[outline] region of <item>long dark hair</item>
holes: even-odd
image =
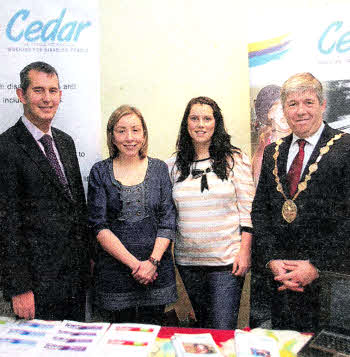
[[[181,124],[176,144],[176,158],[175,165],[179,171],[180,175],[176,182],[183,182],[189,175],[191,166],[194,161],[195,155],[195,149],[187,128],[188,118],[191,108],[195,104],[203,104],[208,105],[212,108],[215,121],[215,127],[211,142],[209,149],[210,158],[213,160],[212,168],[215,173],[220,179],[224,180],[228,179],[228,171],[233,169],[234,163],[233,152],[241,153],[240,149],[230,144],[230,135],[226,132],[222,115],[221,110],[217,103],[210,98],[201,96],[190,100],[185,110]]]

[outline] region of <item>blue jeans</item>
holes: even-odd
[[[197,323],[197,327],[203,328],[226,329],[236,329],[242,287],[244,280],[240,277],[232,276],[232,265],[223,267],[195,266],[181,266],[177,265],[178,269],[186,289],[196,316]]]

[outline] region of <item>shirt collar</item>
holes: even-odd
[[[52,138],[52,134],[51,127],[50,127],[48,132],[46,133],[43,132],[36,126],[30,121],[29,121],[24,114],[21,118],[24,125],[25,125],[28,130],[32,135],[36,141],[39,141],[42,137],[43,135],[47,134],[51,136]]]
[[[323,121],[321,125],[319,128],[314,134],[309,137],[305,138],[306,143],[311,145],[315,147],[320,137],[325,126],[324,122]],[[293,136],[291,145],[293,145],[295,144],[297,140],[302,139],[293,133]]]

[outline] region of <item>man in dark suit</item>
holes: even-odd
[[[253,206],[252,215],[254,229],[253,258],[253,272],[269,272],[267,284],[272,290],[266,292],[266,296],[271,296],[272,328],[291,329],[302,331],[316,331],[319,327],[320,308],[319,293],[319,277],[323,270],[345,271],[349,269],[350,197],[350,135],[331,128],[322,120],[326,105],[321,84],[311,73],[301,73],[293,76],[284,83],[281,93],[284,114],[293,133],[265,148],[261,173]],[[254,289],[251,297],[254,299]]]
[[[85,291],[88,272],[88,244],[87,240],[85,196],[74,143],[70,136],[50,125],[59,106],[62,94],[57,73],[53,67],[43,62],[34,62],[25,67],[20,74],[21,85],[16,94],[23,105],[24,113],[17,123],[0,136],[0,253],[1,281],[4,297],[11,301],[14,314],[19,317],[29,319],[34,318],[54,320],[71,319],[84,321],[85,307]]]

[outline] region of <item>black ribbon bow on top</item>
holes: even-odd
[[[209,191],[208,183],[206,174],[210,172],[211,172],[211,168],[207,168],[206,170],[193,169],[191,173],[193,178],[196,179],[200,177],[201,177],[201,192],[203,192],[205,188],[206,189]]]

